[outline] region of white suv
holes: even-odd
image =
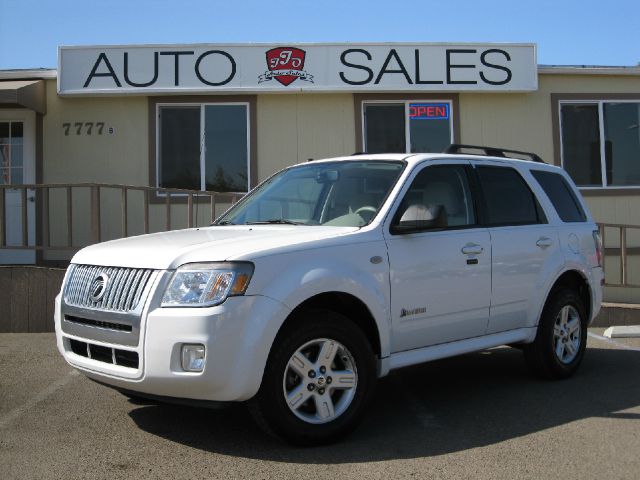
[[[507,158],[508,151],[474,147],[493,156],[468,154],[361,155],[310,162],[284,169],[261,184],[210,226],[122,239],[86,247],[74,256],[55,306],[57,346],[67,362],[92,379],[133,396],[206,405],[219,402],[246,401],[261,424],[292,443],[316,444],[335,440],[353,428],[361,418],[378,378],[397,368],[506,344],[520,347],[533,371],[549,378],[565,378],[577,370],[585,351],[587,327],[599,310],[602,297],[602,251],[597,228],[570,178],[562,169],[539,162]]]

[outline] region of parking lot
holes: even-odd
[[[29,478],[329,478],[621,478],[636,479],[640,474],[640,339],[607,340],[600,336],[603,330],[591,328],[587,354],[578,375],[568,381],[546,382],[528,376],[520,351],[506,347],[400,370],[381,380],[372,406],[361,428],[341,443],[319,448],[295,448],[266,437],[254,424],[243,406],[212,410],[167,405],[137,404],[118,393],[94,383],[70,369],[56,352],[54,334],[0,334],[0,479]]]

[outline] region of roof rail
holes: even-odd
[[[451,154],[464,153],[472,155],[484,155],[498,157],[510,158],[518,160],[524,160],[524,159],[508,155],[511,154],[516,154],[529,157],[531,161],[542,163],[546,163],[535,153],[519,151],[515,150],[496,147],[459,144],[450,144],[444,151],[443,153]],[[478,150],[484,153],[462,152],[462,150]]]

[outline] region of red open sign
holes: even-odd
[[[409,114],[411,120],[434,120],[449,119],[449,104],[445,103],[411,103],[409,106]]]

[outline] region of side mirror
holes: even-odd
[[[415,204],[407,207],[402,214],[399,221],[393,224],[391,229],[392,233],[404,234],[418,232],[430,229],[437,229],[446,228],[448,224],[447,221],[446,208],[442,205],[432,205],[428,207],[420,204]]]

